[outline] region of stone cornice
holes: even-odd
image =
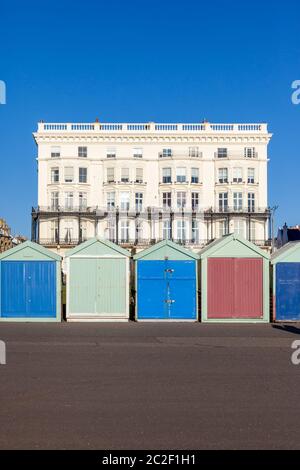
[[[235,144],[259,143],[266,144],[270,141],[272,134],[268,133],[236,134],[237,133],[223,134],[216,134],[212,133],[199,135],[186,135],[182,134],[172,135],[150,135],[106,134],[97,134],[59,133],[45,133],[40,132],[32,134],[37,144],[45,143],[54,144],[64,143],[75,144],[79,143],[94,144],[105,144],[109,145],[118,144],[161,144],[192,144],[190,143],[201,144],[226,143]]]

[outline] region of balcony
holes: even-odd
[[[104,185],[116,184],[118,182],[115,180],[106,180],[108,181],[104,181],[103,184]]]
[[[38,243],[46,247],[58,247],[56,246],[65,247],[74,247],[87,240],[88,239],[84,237],[80,240],[77,238],[62,238],[58,239],[52,238],[49,239],[45,238],[40,238]]]
[[[132,239],[128,238],[122,239],[121,236],[118,240],[115,238],[111,238],[110,241],[119,245],[126,248],[137,247],[147,247],[164,240],[163,238],[148,239],[142,238]],[[53,248],[58,246],[64,248],[70,248],[78,245],[88,239],[82,237],[82,241],[77,238],[55,240],[55,239],[40,238],[38,243],[46,247]],[[170,240],[175,242],[182,246],[202,248],[210,243],[216,239],[200,239],[196,238],[188,239],[183,239],[169,238]],[[271,240],[255,239],[250,241],[260,247],[265,248],[269,248],[271,245]]]
[[[184,181],[180,181],[174,180],[175,181],[170,180],[166,181],[160,181],[159,183],[160,187],[162,185],[175,185],[179,187],[182,186],[192,186],[194,187],[198,185],[202,185],[202,183],[200,180],[196,182],[197,181],[188,180],[188,179]]]
[[[159,181],[159,185],[169,185],[173,183],[171,179],[168,179],[164,180],[160,182]]]
[[[199,151],[199,152],[192,153],[186,152],[188,153],[176,153],[172,152],[171,154],[164,154],[163,152],[159,152],[158,155],[159,159],[194,159],[201,158],[203,157],[203,153]]]
[[[39,206],[35,208],[32,208],[32,213],[35,214],[41,213],[58,214],[71,214],[75,213],[90,214],[94,213],[97,208],[96,207],[84,206],[56,206],[49,205],[51,206]]]
[[[182,214],[186,216],[196,212],[205,216],[214,215],[239,214],[259,214],[269,216],[270,214],[270,209],[265,207],[261,208],[257,207],[253,209],[248,207],[237,208],[229,206],[221,208],[215,207],[205,208],[198,206],[193,210],[191,206],[179,207],[177,205],[171,207],[167,206],[147,207],[143,207],[143,215],[147,216],[150,214],[154,216],[160,214],[170,214],[171,212],[175,215],[178,214]],[[113,208],[109,208],[106,206],[80,207],[68,207],[60,206],[56,207],[48,206],[39,206],[32,209],[32,216],[35,217],[40,215],[52,217],[65,215],[84,216],[104,216],[109,213],[128,213],[128,215],[134,216],[138,213],[134,209],[124,208],[117,206]]]
[[[248,160],[252,161],[253,160],[258,159],[258,153],[256,152],[250,157],[246,157],[244,153],[242,152],[237,152],[229,151],[225,154],[216,152],[214,153],[214,157],[216,160],[220,160],[233,159],[239,160],[243,159],[244,160]]]
[[[156,243],[160,242],[164,240],[164,238],[146,239],[141,238],[135,239],[125,239],[119,238],[119,240],[113,239],[109,240],[119,245],[124,247],[137,246],[143,247],[144,246],[150,246]],[[206,245],[206,244],[211,242],[206,239],[191,239],[179,240],[175,238],[169,238],[169,240],[173,241],[183,246],[193,246],[202,247]]]
[[[131,180],[126,182],[124,181],[120,181],[113,180],[109,181],[104,181],[103,184],[105,186],[116,184],[118,184],[122,186],[129,185],[147,185],[147,183],[146,181],[138,180]]]
[[[246,207],[239,207],[225,206],[227,207],[212,208],[204,210],[205,215],[206,214],[261,214],[270,215],[270,209],[265,207],[261,208],[257,207],[252,208]]]

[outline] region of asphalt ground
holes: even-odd
[[[16,323],[0,323],[0,340],[6,341],[7,365],[0,365],[0,449],[6,449],[218,449],[300,449],[300,367],[291,363],[291,343],[300,338],[300,325],[259,325],[175,323],[64,323],[60,324]]]

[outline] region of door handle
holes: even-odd
[[[168,299],[163,302],[170,304],[172,303],[175,303],[175,300],[170,300]]]
[[[174,269],[165,269],[165,272],[169,273],[173,273],[174,271]]]

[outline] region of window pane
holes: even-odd
[[[52,168],[51,171],[51,183],[55,183],[59,182],[59,168]]]
[[[170,220],[165,220],[163,223],[163,239],[171,239],[171,224]]]
[[[255,169],[253,168],[248,168],[248,183],[252,183],[252,185],[255,181]]]
[[[197,168],[192,168],[191,171],[191,183],[198,183],[199,181],[199,169]]]
[[[192,210],[196,211],[199,207],[199,193],[193,192],[192,192],[191,196],[191,200]]]
[[[227,156],[227,148],[218,148],[217,151],[217,158],[226,158]]]
[[[138,183],[142,183],[143,181],[143,168],[136,168],[136,182]]]
[[[178,220],[177,223],[177,239],[180,241],[185,241],[186,239],[186,222],[182,220]]]
[[[254,158],[256,156],[255,149],[254,147],[245,147],[244,152],[244,156],[247,158]]]
[[[143,193],[135,193],[135,209],[137,212],[141,212],[143,207]]]
[[[247,238],[251,241],[255,241],[256,239],[256,226],[255,222],[251,220],[250,223],[250,234],[249,231],[249,227],[248,225],[247,232]]]
[[[143,239],[143,222],[138,220],[136,220],[135,232],[136,234],[136,239],[139,241]]]
[[[51,209],[53,210],[57,210],[59,206],[59,192],[51,192]]]
[[[164,148],[162,154],[163,157],[171,157],[172,155],[172,149],[168,148]]]
[[[176,181],[181,183],[186,182],[186,168],[182,167],[178,167],[176,170]]]
[[[64,176],[65,182],[73,182],[74,180],[74,171],[73,167],[65,167],[64,172]]]
[[[79,208],[82,209],[86,209],[87,207],[87,193],[83,192],[79,192]]]
[[[110,241],[115,241],[116,239],[116,226],[115,219],[108,219],[107,225],[108,237]]]
[[[134,148],[133,151],[133,157],[136,158],[142,158],[143,156],[143,149],[141,148]]]
[[[115,192],[110,192],[108,193],[107,194],[107,209],[109,210],[113,210],[115,207]]]
[[[115,180],[115,169],[113,168],[107,168],[107,182],[114,182]]]
[[[242,168],[233,168],[233,182],[242,182]]]
[[[228,208],[228,193],[220,193],[219,196],[219,210],[222,211],[226,211]]]
[[[87,183],[87,168],[79,168],[79,183]]]
[[[86,221],[81,221],[80,226],[80,237],[82,241],[86,241],[87,239],[87,225]]]
[[[243,206],[243,194],[240,192],[237,192],[233,193],[233,200],[234,210],[241,210]]]
[[[171,208],[171,192],[164,192],[163,195],[163,208],[166,209]]]
[[[177,208],[185,208],[186,206],[186,192],[177,192]]]
[[[71,192],[66,192],[65,195],[65,208],[68,209],[73,209],[73,193]]]
[[[60,147],[56,146],[52,146],[54,147],[51,147],[51,158],[56,158],[60,157],[61,153],[61,151]]]
[[[192,157],[199,157],[199,147],[189,147],[189,156]]]
[[[85,146],[79,146],[78,149],[78,157],[87,157],[87,147]]]
[[[220,168],[218,171],[218,179],[219,183],[228,183],[228,169],[226,168]]]
[[[253,193],[248,193],[248,211],[253,212],[255,211],[255,194]]]
[[[234,219],[234,233],[242,237],[245,237],[245,222],[242,220],[238,219]]]
[[[121,171],[121,182],[129,182],[129,168],[122,168]]]
[[[128,192],[121,192],[120,195],[120,204],[121,210],[126,211],[128,211],[130,206],[130,193]]]
[[[225,221],[220,221],[219,224],[219,237],[221,237],[228,234],[229,233],[228,222],[227,220],[223,220]]]
[[[68,223],[67,221],[66,223],[66,227],[64,229],[64,241],[67,242],[71,242],[73,239],[73,229],[72,222]]]
[[[126,221],[122,220],[121,223],[121,242],[129,242],[129,221],[125,220]]]
[[[109,158],[116,158],[116,149],[114,148],[108,148],[107,151],[106,155],[108,159]]]
[[[198,222],[196,220],[192,219],[191,228],[191,239],[192,243],[198,243],[199,241],[199,231]]]
[[[171,168],[163,168],[162,171],[163,179],[163,183],[171,183]]]

